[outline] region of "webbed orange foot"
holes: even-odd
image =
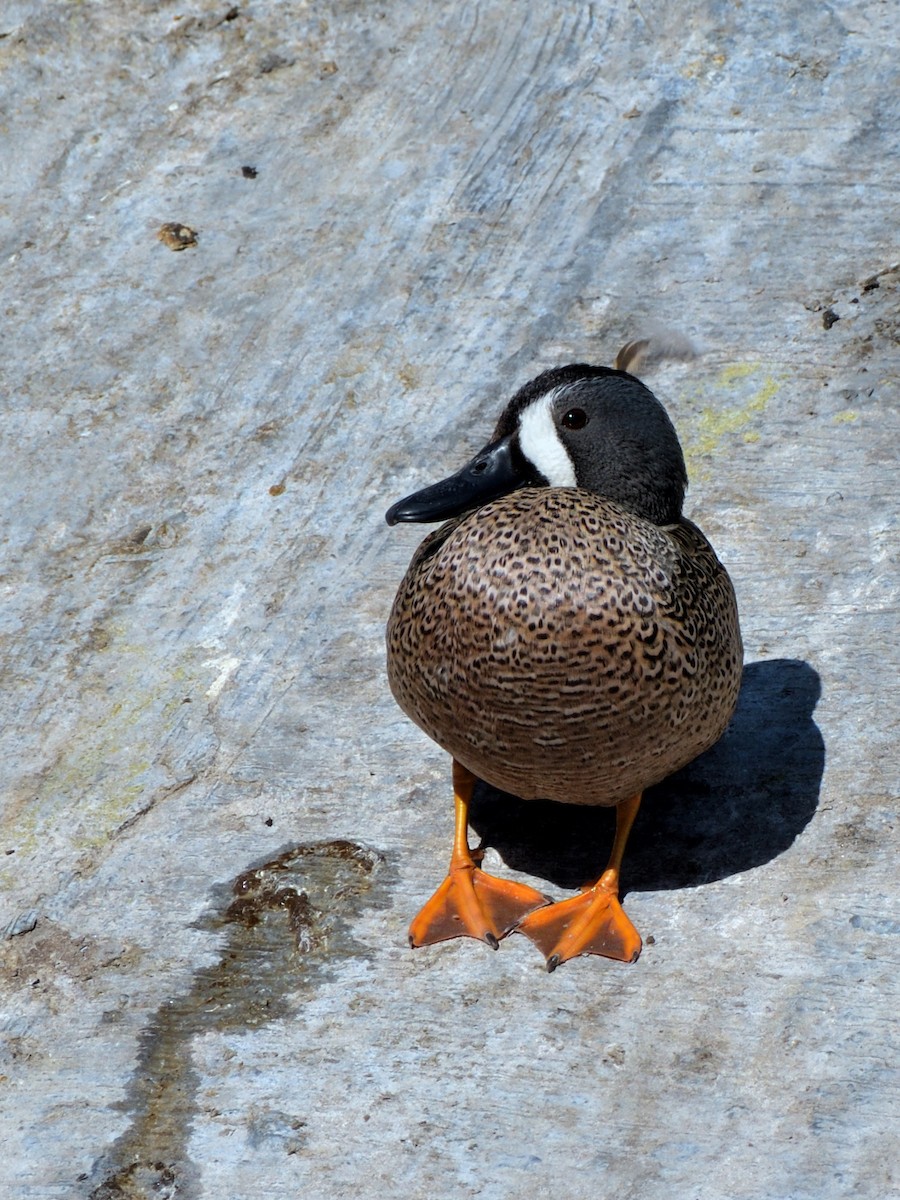
[[[477,864],[483,856],[480,850],[470,851],[467,836],[468,811],[476,776],[454,759],[453,774],[455,805],[455,827],[453,848],[447,877],[409,926],[409,945],[417,947],[462,936],[470,936],[485,942],[493,948],[532,911],[551,902],[547,897],[526,885],[500,879],[483,872]]]
[[[517,931],[527,936],[546,955],[548,971],[552,971],[564,962],[579,955],[595,954],[626,962],[635,962],[640,955],[642,944],[640,936],[620,905],[617,895],[617,879],[607,880],[608,871],[597,884],[578,895],[527,915],[517,927]]]
[[[564,962],[579,955],[595,954],[626,962],[636,962],[643,944],[639,935],[618,901],[620,868],[626,843],[641,803],[641,793],[636,794],[617,805],[615,837],[607,868],[596,884],[574,897],[554,904],[540,912],[535,912],[525,917],[516,928],[540,948],[547,958],[547,969],[551,972]]]
[[[452,863],[447,877],[409,926],[409,945],[416,947],[464,936],[470,936],[485,942],[493,948],[530,913],[550,903],[547,897],[526,885],[500,879],[484,872],[472,862],[458,864]]]

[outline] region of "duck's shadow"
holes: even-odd
[[[720,742],[690,765],[646,793],[628,845],[623,868],[623,890],[660,890],[695,886],[760,866],[788,848],[812,817],[817,805],[824,762],[824,743],[812,715],[821,691],[818,673],[804,661],[776,659],[745,666],[736,714]],[[475,790],[469,820],[484,845],[495,848],[510,867],[569,890],[595,881],[604,868],[614,832],[614,810],[539,801],[526,802],[480,783]]]

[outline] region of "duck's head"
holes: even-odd
[[[386,514],[387,523],[441,521],[463,514],[524,486],[581,487],[616,502],[636,514],[661,526],[679,521],[687,479],[682,451],[674,428],[663,406],[639,380],[623,371],[584,364],[575,364],[546,371],[517,392],[503,411],[491,441],[457,473],[394,504]]]

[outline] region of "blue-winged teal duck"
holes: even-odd
[[[617,900],[622,854],[644,790],[686,765],[720,738],[735,708],[741,678],[742,650],[734,592],[728,576],[702,532],[681,514],[687,475],[677,434],[664,408],[645,385],[624,370],[579,364],[548,370],[522,388],[506,405],[489,444],[456,474],[393,505],[387,523],[447,521],[418,548],[397,594],[387,629],[389,686],[402,710],[452,756],[457,825],[448,877],[410,925],[414,947],[468,934],[494,946],[513,929],[526,935],[545,953],[550,970],[575,955],[592,953],[626,961],[637,960],[642,941]],[[595,885],[553,905],[538,890],[484,873],[468,844],[468,805],[477,778],[522,798],[617,807],[616,835],[607,868]]]

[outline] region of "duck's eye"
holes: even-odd
[[[574,408],[567,411],[562,418],[562,425],[570,429],[581,429],[587,424],[588,420],[587,412],[580,408]]]

